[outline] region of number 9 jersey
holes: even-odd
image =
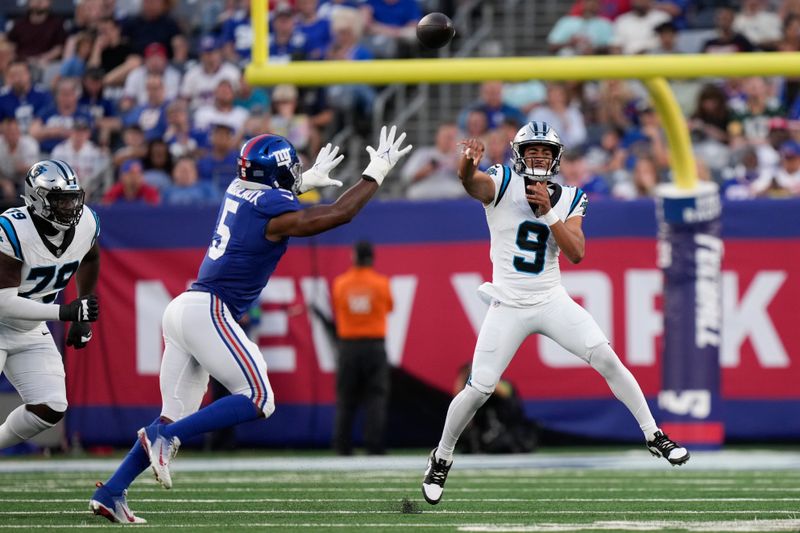
[[[526,197],[526,179],[507,166],[495,165],[486,171],[495,183],[495,196],[492,202],[484,206],[491,239],[490,256],[493,266],[492,283],[483,283],[478,292],[488,299],[493,298],[512,306],[534,305],[545,300],[554,288],[561,286],[561,277],[558,259],[560,250],[547,223],[535,214]],[[587,195],[579,188],[548,182],[552,209],[562,222],[577,216],[585,216],[588,201]]]
[[[55,243],[39,233],[32,219],[33,215],[28,208],[14,208],[6,210],[0,217],[0,253],[13,257],[22,262],[21,281],[18,291],[18,296],[46,303],[54,302],[59,292],[64,289],[78,269],[80,262],[93,246],[99,235],[100,228],[98,216],[87,206],[83,206],[82,213],[76,225],[61,233],[63,240]],[[0,318],[0,327],[6,326],[17,331],[30,331],[42,323],[37,321]]]

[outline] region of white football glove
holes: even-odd
[[[370,163],[365,169],[362,174],[375,180],[380,187],[385,177],[395,165],[401,157],[408,153],[412,149],[412,145],[407,146],[401,150],[400,147],[406,136],[405,132],[401,133],[399,137],[395,140],[396,126],[392,126],[387,135],[387,129],[385,125],[381,128],[379,146],[377,150],[369,146],[365,147],[370,157]]]
[[[339,187],[343,185],[341,181],[330,178],[329,173],[344,159],[344,155],[337,156],[339,149],[338,145],[334,147],[329,143],[320,150],[313,166],[308,170],[302,174],[302,181],[298,191],[302,194],[313,188],[328,186],[332,185]]]

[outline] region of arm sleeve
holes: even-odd
[[[507,191],[511,178],[510,168],[500,164],[495,164],[485,171],[495,183],[495,194],[492,205],[496,205],[500,201]]]
[[[0,288],[0,316],[5,318],[42,321],[47,320],[59,320],[60,305],[41,303],[18,296],[18,287]]]

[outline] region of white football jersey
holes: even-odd
[[[18,292],[19,296],[46,303],[52,303],[60,291],[64,289],[77,270],[81,261],[95,243],[99,233],[99,218],[88,206],[84,206],[80,220],[76,226],[63,234],[64,238],[62,242],[56,245],[40,235],[33,223],[32,215],[27,208],[10,208],[0,215],[0,253],[22,260],[21,282]],[[0,327],[5,326],[22,331],[28,331],[38,326],[41,322],[35,321],[7,319],[0,316]]]
[[[548,225],[540,218],[535,215],[525,196],[525,180],[511,168],[501,165],[493,165],[486,173],[495,181],[495,199],[489,204],[484,206],[491,239],[490,256],[493,266],[492,282],[483,284],[479,290],[484,295],[510,305],[532,305],[545,300],[553,289],[561,285],[560,267],[558,261],[560,250]],[[579,188],[549,183],[553,211],[563,221],[573,217],[585,215],[589,197]]]

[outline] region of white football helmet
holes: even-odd
[[[533,121],[525,125],[518,131],[511,144],[514,155],[514,171],[535,181],[546,181],[558,174],[560,167],[560,161],[564,148],[556,131],[545,122]],[[540,169],[529,167],[524,160],[523,154],[527,145],[542,144],[551,147],[553,151],[553,158],[548,169]]]
[[[23,199],[32,212],[47,221],[58,230],[65,231],[74,226],[78,223],[82,214],[84,203],[84,192],[73,169],[66,162],[58,160],[43,160],[33,165],[26,174]]]

